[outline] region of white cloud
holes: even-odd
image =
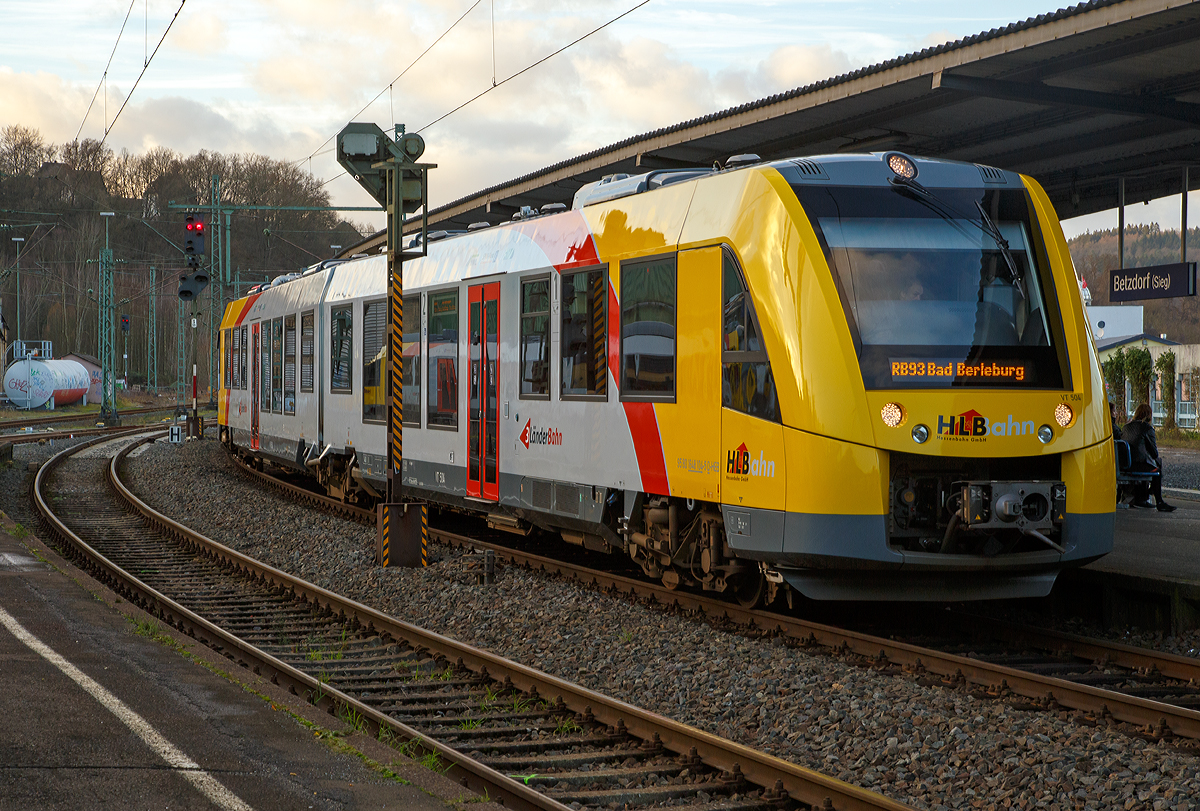
[[[87,107],[92,92],[65,82],[59,76],[43,73],[34,74],[15,71],[8,67],[0,66],[0,121],[5,124],[16,123],[38,129],[48,141],[64,142],[73,139]],[[93,109],[97,121],[102,114]]]

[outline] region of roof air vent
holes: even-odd
[[[484,221],[469,224],[467,228],[468,232],[475,231],[483,229],[490,227],[491,223]]]
[[[427,238],[429,242],[437,241],[446,238],[450,236],[450,232],[443,230],[435,231],[429,233]]]
[[[542,206],[540,210],[542,215],[561,212],[566,210],[567,206],[563,203],[550,203]]]
[[[798,159],[793,162],[800,173],[806,176],[824,178],[826,175],[822,167],[815,161],[804,159]]]
[[[1004,171],[991,166],[977,165],[978,168],[984,182],[991,184],[1007,184],[1008,181]]]
[[[626,179],[629,177],[628,173],[617,173],[603,176],[599,182],[599,184],[605,184]]]
[[[751,153],[747,153],[731,156],[725,163],[725,169],[732,169],[758,163],[762,160],[759,155]]]

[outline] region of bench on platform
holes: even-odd
[[[1132,471],[1132,457],[1129,443],[1123,440],[1114,440],[1117,468],[1117,508],[1126,509],[1130,505],[1123,503],[1125,495],[1129,495],[1135,498],[1144,497],[1135,490],[1141,485],[1148,484],[1154,480],[1161,477],[1161,471]]]

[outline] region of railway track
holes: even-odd
[[[493,551],[496,561],[567,577],[609,592],[626,594],[706,615],[715,623],[733,625],[750,634],[782,637],[790,644],[831,654],[883,672],[904,673],[922,683],[967,690],[978,697],[1006,701],[1020,709],[1075,713],[1076,720],[1087,725],[1121,725],[1128,734],[1154,742],[1165,740],[1200,752],[1200,660],[1070,634],[1024,626],[960,611],[924,612],[916,616],[923,627],[940,629],[940,637],[907,635],[910,641],[901,641],[892,630],[885,635],[831,626],[761,609],[748,609],[718,598],[667,588],[641,579],[598,570],[582,564],[431,526],[430,537],[452,547]],[[374,514],[254,470],[238,461],[242,469],[291,495],[373,525]]]
[[[65,548],[119,593],[168,624],[328,710],[348,724],[397,743],[405,753],[438,766],[470,788],[509,807],[562,811],[571,806],[642,808],[672,804],[699,811],[804,808],[903,809],[903,804],[620,702],[500,657],[399,621],[290,576],[211,541],[157,513],[136,499],[119,479],[123,460],[137,442],[116,453],[100,439],[55,455],[38,473],[33,497],[46,525],[62,539]]]
[[[9,433],[28,427],[82,423],[95,424],[100,418],[98,412],[90,412],[62,415],[57,415],[15,420],[6,420],[0,421],[0,438],[7,438]],[[178,407],[174,404],[169,406],[154,406],[141,408],[125,409],[119,412],[122,417],[137,416],[175,411]],[[206,407],[201,407],[201,411],[211,410]]]
[[[8,435],[0,435],[0,446],[26,444],[66,438],[80,438],[110,435],[117,435],[130,430],[131,426],[107,426],[103,427],[60,429],[25,433],[21,432]],[[139,426],[140,430],[147,430],[147,426]]]

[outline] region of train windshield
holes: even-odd
[[[798,185],[795,190],[815,229],[835,278],[856,344],[865,385],[869,389],[956,387],[1063,388],[1065,361],[1056,347],[1055,335],[1061,335],[1053,285],[1037,246],[1040,238],[1025,190],[965,189],[914,190],[886,187],[826,187]]]

